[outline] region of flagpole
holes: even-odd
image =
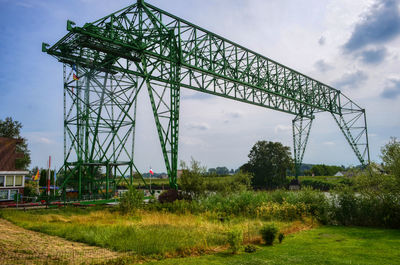
[[[54,170],[54,175],[53,190],[54,192],[53,193],[55,198],[56,192],[55,194],[55,189],[56,185],[55,187],[56,183],[56,167]]]
[[[51,160],[51,156],[49,156],[48,168],[48,172],[47,185],[47,195],[50,196],[50,174]]]

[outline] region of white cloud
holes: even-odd
[[[275,126],[274,130],[275,134],[288,133],[292,131],[292,127],[287,125],[285,125],[279,124]]]

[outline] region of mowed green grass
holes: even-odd
[[[270,247],[264,246],[260,247],[255,253],[246,253],[242,252],[237,255],[232,255],[227,252],[204,256],[176,259],[163,260],[158,262],[147,263],[150,264],[158,265],[167,264],[169,265],[178,264],[192,265],[203,264],[217,265],[228,264],[296,264],[400,264],[400,230],[394,230],[367,228],[349,227],[340,227],[327,226],[286,236],[282,244],[276,244]]]

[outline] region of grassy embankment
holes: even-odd
[[[239,227],[243,229],[245,243],[260,243],[259,228],[267,222],[257,219],[232,218],[223,222],[207,215],[176,214],[141,210],[132,215],[121,215],[116,211],[93,209],[80,209],[69,208],[56,210],[38,210],[26,212],[11,210],[1,212],[2,217],[24,228],[65,238],[69,240],[81,242],[118,251],[129,252],[134,256],[145,258],[158,258],[218,252],[227,248],[227,232],[234,227]],[[312,226],[311,222],[305,223],[297,221],[295,222],[275,222],[282,231],[287,234],[296,231],[306,229]]]

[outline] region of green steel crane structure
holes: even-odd
[[[297,177],[304,154],[315,114],[321,112],[330,112],[361,164],[369,164],[368,136],[365,110],[339,91],[331,87],[244,47],[140,0],[133,4],[96,21],[78,28],[72,20],[67,22],[68,33],[53,46],[43,43],[42,50],[64,64],[64,168],[66,175],[64,185],[72,180],[78,182],[79,194],[103,190],[106,195],[121,181],[132,182],[134,172],[138,172],[134,162],[134,143],[136,123],[136,105],[139,91],[147,88],[171,188],[177,188],[178,147],[180,96],[181,87],[295,115],[292,123],[293,131],[294,157]],[[105,168],[105,176],[96,176],[97,167]]]

